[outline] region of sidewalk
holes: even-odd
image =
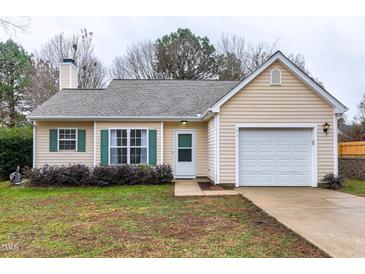
[[[239,195],[239,193],[235,190],[207,190],[203,191],[196,180],[176,180],[175,183],[175,195],[176,197],[180,197],[207,196],[218,196],[235,195]]]

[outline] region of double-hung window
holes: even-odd
[[[147,153],[148,149],[147,134],[147,129],[110,129],[110,165],[127,164],[140,164],[147,163]]]
[[[110,164],[114,165],[119,164],[127,164],[127,149],[128,145],[127,134],[127,130],[125,129],[112,129],[110,132]]]
[[[59,129],[58,132],[58,141],[59,139],[58,148],[60,150],[76,150],[77,136],[76,129]]]
[[[130,146],[129,150],[130,156],[130,164],[136,164],[147,163],[147,130],[139,129],[131,129],[130,132]]]

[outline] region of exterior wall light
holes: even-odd
[[[182,125],[186,125],[188,123],[186,122],[188,121],[185,120],[181,121],[181,123]]]
[[[324,125],[323,123],[323,131],[326,135],[327,136],[329,128],[330,128],[330,126],[326,121]]]

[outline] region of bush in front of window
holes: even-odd
[[[55,166],[46,165],[42,168],[26,169],[25,172],[25,177],[29,180],[28,184],[32,186],[46,187],[77,186],[84,186],[89,185],[90,169],[84,165]]]
[[[28,185],[36,187],[51,187],[74,186],[98,186],[121,185],[153,185],[166,184],[171,182],[173,178],[171,167],[168,165],[151,166],[147,165],[129,165],[107,166],[98,166],[94,168],[89,168],[83,165],[69,165],[67,166],[45,166],[41,168],[29,169],[26,170],[25,175],[28,180]]]

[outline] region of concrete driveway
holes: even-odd
[[[241,187],[236,189],[245,197],[282,223],[333,257],[365,257],[365,198],[360,197],[335,191],[318,188],[292,187]]]

